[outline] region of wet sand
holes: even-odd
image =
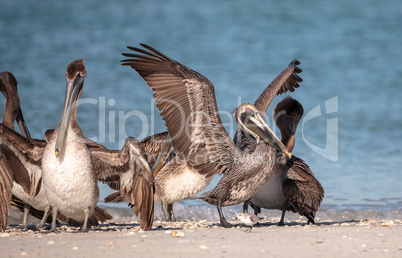
[[[82,233],[75,228],[64,225],[60,227],[58,233],[49,233],[45,230],[20,230],[17,225],[10,225],[4,233],[0,234],[0,241],[1,257],[17,257],[21,256],[40,257],[110,257],[114,256],[125,257],[230,257],[283,257],[288,256],[295,257],[339,257],[343,256],[372,257],[402,257],[402,220],[383,220],[367,219],[358,221],[321,221],[313,225],[307,225],[303,222],[289,222],[283,227],[277,226],[275,221],[265,221],[251,230],[239,224],[235,227],[227,229],[220,227],[218,222],[203,221],[191,222],[155,222],[152,231],[141,231],[137,221],[104,224],[93,228],[87,233]]]

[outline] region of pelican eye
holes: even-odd
[[[246,113],[253,113],[254,111],[252,108],[248,107],[246,107],[245,110]]]

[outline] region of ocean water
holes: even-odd
[[[271,80],[295,58],[300,61],[303,81],[300,88],[290,94],[304,105],[305,115],[298,127],[296,145],[293,154],[305,160],[325,189],[325,199],[317,216],[342,217],[345,213],[360,216],[399,216],[402,205],[402,172],[400,168],[402,138],[399,132],[402,127],[402,105],[399,79],[402,75],[402,52],[399,48],[402,44],[402,2],[398,0],[377,1],[371,0],[335,1],[192,1],[178,0],[166,2],[154,1],[100,1],[90,0],[23,2],[3,0],[0,12],[0,71],[10,71],[16,76],[24,115],[32,136],[43,140],[46,129],[56,127],[61,116],[65,90],[65,69],[69,62],[84,57],[87,73],[82,101],[78,113],[78,120],[85,135],[112,149],[120,149],[128,135],[139,139],[166,130],[152,99],[152,93],[143,80],[131,68],[120,66],[121,53],[127,51],[126,47],[145,43],[204,75],[214,83],[217,101],[223,122],[231,136],[237,130],[230,112],[242,102],[254,102]],[[184,201],[176,205],[177,213],[183,218],[192,218],[188,208],[200,218],[217,218],[216,208],[205,203],[194,201]],[[102,199],[113,191],[100,184],[101,192],[100,206],[112,209],[115,217],[124,218],[127,211],[126,204],[104,204]],[[267,114],[268,124],[280,135],[272,121],[271,110],[284,96],[277,96]],[[0,115],[4,112],[5,99],[0,97]],[[217,176],[206,190],[210,189],[219,181]],[[226,208],[232,212],[241,206]],[[156,213],[160,216],[159,206]]]

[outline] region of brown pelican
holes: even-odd
[[[252,206],[256,215],[260,212],[260,208],[274,209],[278,209],[282,210],[282,215],[278,225],[284,225],[284,217],[287,210],[290,210],[304,216],[308,219],[308,224],[314,223],[314,218],[317,211],[324,196],[324,191],[321,185],[312,172],[307,164],[301,159],[293,155],[287,164],[278,168],[271,177],[257,192],[251,199]],[[301,104],[290,97],[287,97],[276,105],[273,112],[273,116],[277,125],[281,132],[283,144],[287,147],[289,151],[293,151],[295,140],[295,133],[299,122],[303,115],[303,108]],[[254,143],[244,138],[238,137],[244,141],[239,144],[243,150],[252,152],[255,147]],[[247,201],[244,205],[244,210],[247,211]],[[267,109],[259,111],[264,112]]]
[[[14,171],[11,169],[12,161],[6,159],[5,154],[0,146],[0,207],[1,216],[0,217],[0,231],[5,231],[7,224],[7,220],[10,208],[10,203],[12,196],[12,189],[14,180],[21,184],[25,191],[29,192],[31,191],[29,174],[25,171]],[[29,135],[29,133],[26,128],[25,122],[22,115],[17,88],[17,82],[14,76],[8,72],[4,72],[0,74],[0,90],[6,98],[6,106],[1,127],[5,126],[14,129],[14,124],[16,120],[22,130]],[[0,145],[1,147],[2,142],[0,138]]]
[[[266,182],[280,163],[285,162],[291,155],[286,148],[267,126],[254,106],[248,103],[240,105],[234,112],[237,124],[243,131],[253,136],[258,143],[253,154],[249,154],[238,149],[223,127],[217,108],[214,92],[214,86],[210,81],[198,73],[180,64],[147,45],[141,44],[146,50],[131,47],[127,47],[138,53],[122,55],[131,58],[122,61],[124,65],[130,66],[137,71],[153,91],[157,106],[165,123],[172,141],[172,145],[177,155],[182,157],[192,169],[203,175],[225,174],[214,189],[194,198],[201,199],[211,204],[216,205],[220,216],[220,222],[225,227],[232,226],[224,218],[221,207],[233,205],[246,201]],[[285,155],[276,152],[282,151]]]
[[[155,203],[161,203],[165,221],[174,220],[173,205],[174,202],[180,201],[201,191],[211,182],[214,174],[200,174],[195,170],[183,159],[179,156],[175,156],[173,151],[171,157],[165,161],[154,179],[155,191]],[[269,85],[269,89],[276,88],[275,93],[280,94],[288,90],[292,91],[299,86],[300,78],[296,75],[302,71],[295,65],[299,64],[297,60],[293,60]],[[144,148],[148,155],[148,161],[152,166],[163,148],[163,144],[168,141],[168,132],[162,133],[150,136],[141,141]],[[113,202],[128,201],[123,197],[118,193],[114,193],[105,198],[105,202]],[[269,93],[264,91],[264,98]]]
[[[144,230],[148,230],[152,227],[153,206],[152,172],[143,155],[143,150],[138,142],[133,138],[128,138],[124,147],[119,151],[109,150],[104,147],[85,138],[76,120],[78,99],[82,93],[83,85],[86,72],[83,60],[76,60],[67,66],[67,87],[63,114],[59,124],[55,131],[48,134],[47,145],[43,148],[36,146],[34,141],[26,139],[13,131],[3,127],[4,131],[0,131],[0,137],[10,151],[12,156],[17,157],[24,167],[40,166],[42,175],[42,185],[45,189],[46,197],[53,209],[52,231],[56,231],[56,220],[58,212],[62,213],[66,218],[72,219],[82,224],[81,230],[86,232],[88,225],[88,220],[94,212],[99,196],[99,190],[97,184],[98,179],[102,181],[107,182],[116,176],[120,177],[121,192],[128,196],[130,201],[136,205],[134,211],[137,215],[141,212],[141,226]]]
[[[14,120],[17,120],[22,134],[26,138],[31,139],[30,134],[22,115],[22,112],[20,106],[20,101],[17,88],[17,81],[11,72],[3,72],[0,76],[2,81],[0,86],[3,93],[7,100],[7,103],[14,103],[9,105],[6,104],[6,107],[4,115],[5,120],[3,124],[14,130]],[[37,185],[33,185],[31,189],[38,189],[37,193],[32,193],[30,194],[26,193],[22,186],[15,182],[14,181],[12,191],[13,195],[11,201],[11,206],[15,208],[21,208],[17,203],[19,199],[23,200],[25,203],[23,209],[24,214],[23,221],[23,228],[27,228],[28,224],[28,217],[30,209],[30,202],[36,209],[44,211],[45,215],[50,208],[45,195],[44,190],[40,189]],[[46,216],[43,216],[43,220],[41,222],[40,227],[43,227],[45,222]],[[18,109],[16,116],[14,110]],[[38,184],[40,179],[34,181]]]
[[[0,150],[6,152],[3,162],[6,161],[11,162],[14,169],[10,167],[9,172],[19,175],[22,173],[30,173],[28,172],[36,169],[37,173],[31,173],[28,177],[29,179],[27,183],[31,190],[30,194],[25,191],[26,187],[21,186],[18,182],[20,182],[19,178],[15,176],[12,191],[11,206],[24,212],[23,227],[26,228],[28,224],[28,215],[30,214],[42,220],[39,227],[43,227],[47,219],[50,206],[46,198],[44,190],[40,186],[41,182],[40,173],[40,167],[33,168],[25,170],[23,167],[16,166],[15,159],[13,162],[13,156],[7,153],[7,146],[0,148]],[[39,146],[39,148],[43,148],[47,145],[45,141],[31,139],[28,129],[24,120],[20,106],[20,101],[17,89],[17,81],[14,76],[14,75],[8,72],[3,72],[0,76],[0,89],[6,98],[6,107],[3,119],[3,124],[14,131],[14,121],[17,121],[23,136]],[[98,207],[96,207],[94,216],[90,217],[90,225],[97,226],[99,221],[103,222],[113,218],[109,214]],[[73,226],[80,226],[79,223],[58,213],[58,219],[66,222]],[[52,132],[53,131],[49,129],[46,133],[47,139]],[[31,178],[33,183],[31,185]]]
[[[130,202],[135,205],[134,212],[138,215],[141,211],[141,227],[145,230],[151,230],[153,215],[153,182],[152,171],[143,155],[143,150],[138,141],[133,138],[128,138],[124,147],[119,151],[109,150],[94,143],[85,138],[77,122],[77,108],[78,100],[82,93],[84,80],[86,73],[83,60],[76,60],[67,66],[67,86],[63,114],[59,124],[45,149],[42,163],[43,173],[43,184],[46,190],[46,195],[53,209],[53,215],[59,211],[66,216],[84,222],[82,230],[87,230],[87,221],[99,199],[98,179],[104,181],[115,176],[120,176],[120,191],[130,197]],[[52,230],[55,230],[55,215],[52,224]]]
[[[147,155],[149,164],[154,167],[155,174],[154,183],[155,192],[154,197],[154,203],[160,203],[165,221],[175,220],[173,209],[173,203],[180,201],[201,191],[210,183],[214,175],[215,174],[202,174],[192,168],[184,159],[179,156],[175,155],[174,151],[169,146],[170,140],[167,132],[162,133],[150,136],[142,140],[141,143]],[[106,197],[104,202],[119,202],[128,201],[126,197],[121,195],[119,191]]]

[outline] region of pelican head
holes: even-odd
[[[65,142],[65,138],[68,130],[72,112],[77,109],[77,103],[82,93],[84,81],[86,74],[86,70],[84,64],[84,59],[74,61],[68,65],[67,70],[67,75],[66,92],[63,112],[61,120],[59,124],[59,129],[56,142],[55,149],[55,154],[57,158],[61,152]]]
[[[24,137],[31,138],[26,124],[24,120],[20,106],[20,101],[17,89],[17,81],[13,74],[9,72],[2,72],[0,75],[0,90],[6,98],[6,107],[5,112],[3,118],[3,123],[10,128],[14,129],[14,121],[18,121],[17,122]]]
[[[252,104],[248,103],[244,103],[234,110],[234,116],[236,117],[236,121],[240,129],[246,133],[252,136],[256,139],[257,143],[259,143],[260,139],[269,144],[277,150],[284,153],[291,159],[291,154],[288,150],[272,131],[264,121],[259,111]]]

